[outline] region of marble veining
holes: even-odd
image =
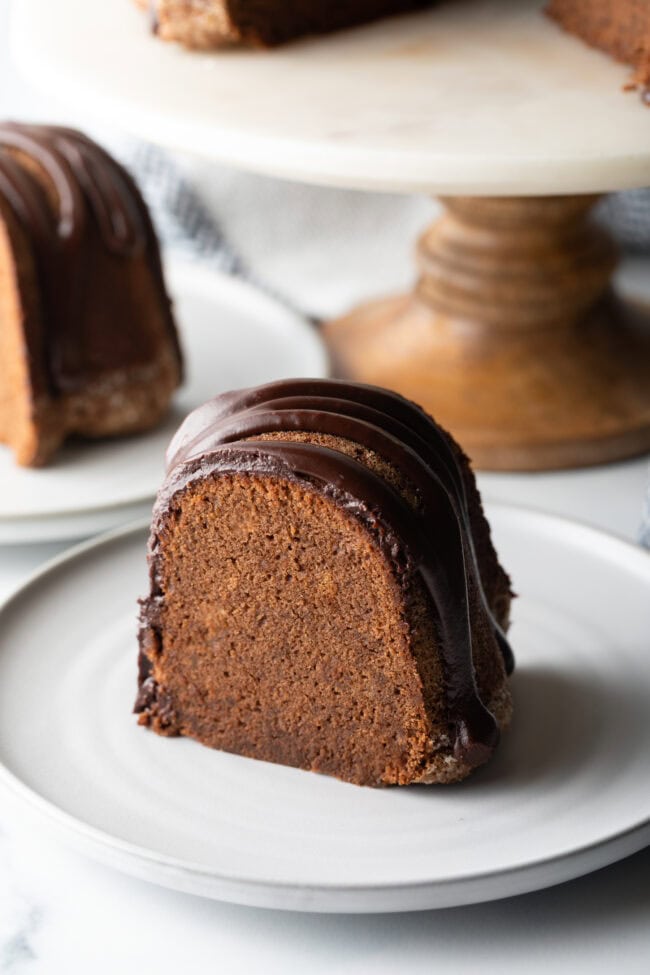
[[[34,961],[37,957],[34,942],[42,923],[43,912],[41,907],[24,888],[19,880],[12,853],[13,847],[6,833],[0,827],[0,875],[3,879],[0,889],[0,973],[13,973],[25,970],[25,964]]]

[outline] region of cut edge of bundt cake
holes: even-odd
[[[157,240],[147,208],[132,178],[115,160],[82,133],[59,127],[4,123],[0,125],[0,441],[10,446],[19,465],[39,466],[48,462],[67,437],[74,435],[93,438],[141,432],[155,425],[167,411],[172,393],[181,380],[182,367],[180,347],[165,286]]]
[[[470,469],[460,450],[421,410],[395,394],[369,387],[329,381],[295,380],[219,397],[189,416],[170,446],[168,472],[155,505],[149,548],[151,590],[141,607],[139,690],[135,708],[143,722],[162,735],[182,734],[223,750],[332,775],[357,784],[380,785],[458,781],[489,759],[512,714],[507,674],[513,663],[505,636],[511,595],[508,577],[498,563]]]

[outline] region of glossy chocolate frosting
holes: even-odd
[[[213,475],[239,473],[278,476],[309,483],[366,524],[403,579],[417,571],[430,596],[439,621],[441,652],[446,684],[448,715],[456,733],[455,756],[472,766],[484,762],[499,740],[496,722],[479,697],[473,668],[468,583],[468,573],[473,577],[509,673],[513,667],[512,652],[487,603],[480,578],[462,470],[450,438],[417,406],[395,393],[374,387],[327,380],[289,380],[222,395],[194,411],[183,424],[169,446],[167,474],[155,507],[150,556],[153,596],[144,609],[154,627],[158,597],[156,533],[174,496],[196,480]],[[416,492],[417,506],[413,507],[382,477],[354,458],[325,446],[279,439],[277,433],[297,431],[331,435],[356,443],[376,453],[404,476]],[[273,440],[254,439],[270,433],[277,435]]]
[[[114,284],[115,267],[144,261],[154,279],[166,319],[168,331],[181,361],[169,300],[166,295],[157,240],[147,209],[133,179],[107,152],[81,133],[68,128],[7,122],[0,124],[0,194],[24,229],[34,258],[40,292],[40,304],[46,350],[46,380],[50,395],[78,388],[86,378],[116,368],[148,362],[153,354],[147,330],[134,327],[133,315],[126,312],[124,291]]]

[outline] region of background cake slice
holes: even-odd
[[[154,509],[149,551],[151,590],[141,609],[139,691],[136,706],[141,721],[163,735],[184,734],[217,749],[328,774],[363,785],[457,781],[490,758],[512,712],[507,676],[513,661],[505,636],[510,600],[509,580],[498,563],[468,461],[451,439],[413,403],[379,388],[330,381],[294,380],[223,395],[190,415],[169,447],[167,473]]]
[[[69,434],[97,437],[143,431],[160,420],[181,377],[181,357],[169,299],[164,284],[158,244],[145,203],[130,175],[99,146],[79,132],[64,128],[8,123],[0,124],[0,441],[10,445],[19,464],[33,466],[46,463]]]

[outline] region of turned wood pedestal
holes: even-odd
[[[446,211],[418,242],[419,280],[412,294],[371,302],[324,327],[336,374],[392,388],[419,403],[455,435],[478,468],[497,470],[532,470],[589,465],[616,460],[650,449],[650,312],[623,304],[610,285],[618,254],[608,234],[591,219],[596,196],[520,198],[445,198]]]

